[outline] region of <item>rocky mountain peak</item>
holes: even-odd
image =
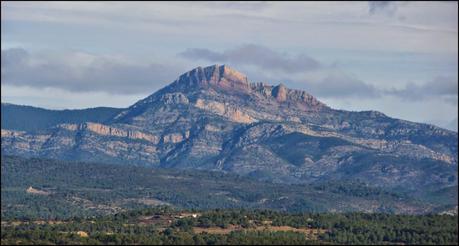
[[[238,94],[249,95],[255,98],[263,98],[277,101],[277,103],[285,105],[290,105],[299,109],[309,111],[317,111],[328,107],[311,95],[304,91],[288,88],[282,83],[276,86],[272,86],[261,82],[255,83],[250,83],[246,75],[226,65],[220,65],[216,64],[211,66],[195,68],[183,74],[170,85],[166,87],[164,92],[169,93],[182,93],[187,94],[191,91],[207,89],[211,88],[221,92],[226,95],[231,95]],[[147,102],[155,101],[147,99]]]
[[[282,102],[287,100],[287,89],[283,83],[278,84],[280,85],[274,87],[272,93],[272,94],[276,99],[277,101]]]
[[[248,81],[247,76],[233,69],[228,66],[224,65],[220,66],[219,65],[220,77],[221,77],[234,81],[239,81],[245,83],[243,84],[248,84]],[[215,66],[217,66],[216,64]]]
[[[262,82],[252,83],[248,81],[247,76],[237,71],[226,65],[213,65],[205,67],[198,67],[183,74],[172,83],[146,98],[139,101],[113,118],[113,122],[125,122],[131,120],[135,117],[157,107],[159,101],[161,105],[193,105],[199,108],[205,108],[214,113],[228,117],[234,121],[247,123],[256,121],[258,119],[279,119],[285,116],[275,115],[281,107],[288,111],[315,112],[332,109],[305,91],[287,88],[282,82],[276,86],[269,85]],[[266,114],[272,115],[266,118]],[[263,116],[259,116],[265,114],[260,111],[267,113]]]
[[[249,87],[247,76],[233,69],[226,65],[219,65],[214,65],[202,68],[203,67],[198,67],[188,72],[181,75],[174,83],[176,86],[183,87],[181,86],[190,87],[205,87],[214,85],[223,88],[227,88],[247,90]]]

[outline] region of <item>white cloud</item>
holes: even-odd
[[[393,89],[385,91],[387,94],[392,95],[399,97],[403,100],[420,101],[433,98],[443,99],[443,100],[454,105],[457,105],[458,95],[458,78],[440,76],[422,85],[418,85],[413,83],[409,83],[402,89]]]
[[[50,87],[73,91],[87,92],[96,91],[120,94],[134,94],[147,91],[154,91],[171,82],[181,74],[184,68],[179,65],[155,64],[139,64],[131,62],[126,58],[114,56],[101,56],[80,52],[49,53],[31,54],[23,49],[15,48],[1,51],[1,74],[2,84],[20,86],[28,86],[37,88]]]
[[[181,56],[190,59],[195,59],[206,60],[212,62],[229,62],[241,65],[252,65],[267,70],[271,70],[287,72],[302,72],[319,69],[321,65],[318,61],[305,54],[298,54],[294,57],[277,52],[264,46],[253,44],[246,44],[233,49],[229,49],[222,52],[217,52],[201,48],[194,48],[188,49],[178,54]]]

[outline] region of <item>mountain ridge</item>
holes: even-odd
[[[1,128],[9,130],[32,131],[44,130],[55,125],[63,123],[82,123],[88,121],[103,123],[121,110],[121,108],[103,107],[99,107],[80,109],[65,109],[61,110],[49,109],[26,105],[18,105],[10,103],[1,102]],[[34,121],[30,121],[31,117]]]
[[[167,168],[210,170],[229,172],[250,176],[256,179],[282,183],[309,183],[339,180],[358,180],[390,189],[399,189],[416,194],[421,197],[432,191],[457,186],[457,133],[431,125],[416,123],[389,117],[377,111],[364,111],[356,112],[332,109],[304,91],[290,89],[281,84],[276,86],[250,82],[246,76],[224,65],[214,65],[207,67],[199,67],[179,76],[175,81],[127,108],[121,110],[103,122],[90,122],[64,123],[36,132],[20,132],[2,128],[2,154],[74,160],[106,162]]]

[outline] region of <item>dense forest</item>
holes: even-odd
[[[14,220],[2,221],[1,244],[8,244],[190,244],[194,245],[241,244],[295,244],[299,245],[312,244],[438,244],[454,245],[458,243],[457,235],[458,231],[457,216],[441,215],[404,215],[349,213],[340,214],[322,213],[289,213],[270,210],[222,209],[204,211],[190,210],[177,210],[167,206],[161,206],[153,208],[129,211],[108,216],[95,217],[86,219],[76,218],[59,221],[22,221]]]
[[[2,156],[1,169],[2,244],[193,244],[197,245],[234,244],[390,244],[457,244],[457,215],[451,215],[409,210],[411,204],[418,204],[422,201],[411,200],[407,194],[391,192],[359,182],[339,183],[319,183],[313,186],[279,184],[255,181],[250,178],[219,172],[164,169],[96,163],[74,162],[33,158],[29,159],[11,156]],[[370,210],[375,201],[382,202],[385,206]],[[393,214],[408,210],[413,215]],[[367,209],[367,213],[357,212]]]
[[[145,208],[155,205],[167,204],[183,209],[246,208],[272,209],[280,211],[299,212],[350,212],[355,211],[409,213],[425,213],[419,207],[431,208],[428,204],[412,199],[406,194],[394,193],[359,182],[337,183],[319,183],[311,185],[280,184],[256,181],[250,178],[221,172],[163,169],[96,163],[75,162],[40,159],[26,159],[19,157],[3,156],[1,167],[2,218],[41,219],[65,219],[75,216],[81,217],[112,214],[128,210]],[[375,206],[375,201],[382,205]]]

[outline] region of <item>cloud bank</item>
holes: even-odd
[[[76,92],[101,91],[117,94],[127,94],[144,93],[146,89],[154,92],[159,86],[171,82],[181,73],[183,68],[156,63],[146,64],[136,64],[119,57],[101,56],[80,52],[70,52],[34,55],[23,49],[19,48],[1,50],[1,79],[3,84],[17,86],[26,86],[40,88],[49,87],[63,89]]]
[[[26,86],[34,88],[54,88],[66,90],[72,92],[103,92],[115,94],[131,95],[142,93],[152,93],[161,87],[171,82],[186,70],[184,67],[159,63],[141,64],[129,61],[123,57],[98,55],[81,52],[46,53],[32,54],[21,48],[12,48],[1,51],[1,75],[2,83],[11,86]],[[248,44],[220,52],[199,48],[191,48],[179,53],[179,56],[192,60],[200,60],[207,61],[201,66],[206,66],[212,63],[223,63],[228,62],[235,65],[235,70],[249,66],[256,68],[249,74],[249,78],[253,75],[263,78],[263,81],[272,84],[284,82],[301,88],[320,98],[378,98],[382,96],[394,96],[406,101],[418,101],[430,99],[440,99],[452,105],[457,105],[458,91],[458,81],[456,77],[439,76],[424,84],[407,83],[403,88],[382,89],[359,78],[322,63],[305,54],[294,56],[276,51],[260,45]],[[306,77],[309,72],[320,75],[315,78]]]
[[[322,65],[316,60],[305,54],[300,54],[296,56],[291,56],[277,52],[262,45],[246,44],[233,49],[229,49],[222,52],[217,52],[201,48],[191,48],[179,53],[179,56],[189,59],[198,59],[208,61],[213,63],[218,62],[223,63],[228,62],[243,65],[252,65],[264,69],[288,72],[301,72],[319,69]]]
[[[381,96],[381,92],[378,88],[359,79],[341,72],[333,72],[328,74],[325,78],[317,82],[307,83],[305,85],[306,89],[312,94],[320,97],[333,98],[376,98]]]
[[[387,90],[386,93],[390,95],[396,96],[402,98],[403,100],[418,101],[435,98],[443,98],[445,101],[457,106],[458,94],[458,79],[453,77],[439,76],[428,82],[424,84],[419,85],[412,83],[408,83],[404,88],[400,89],[395,89]]]

